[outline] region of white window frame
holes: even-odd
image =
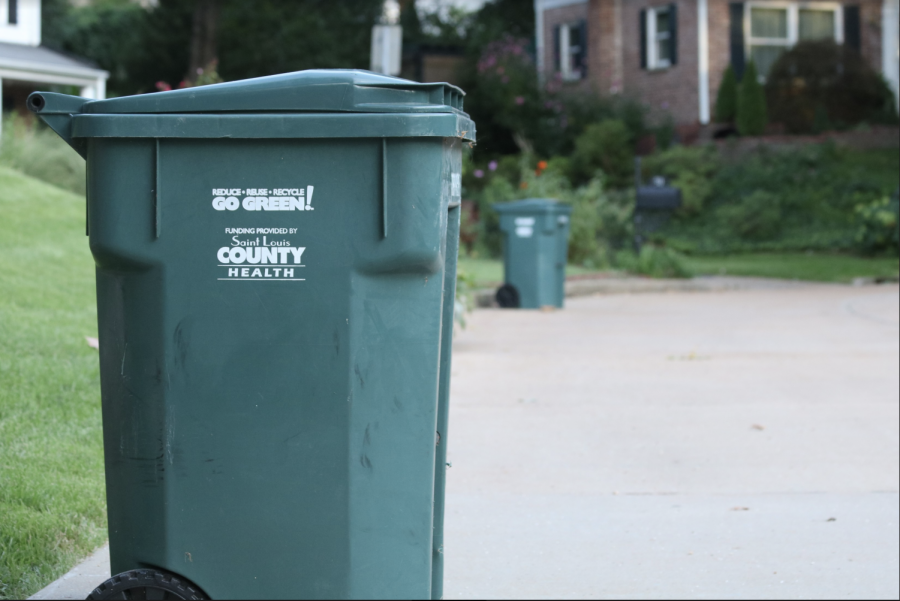
[[[559,29],[559,46],[558,51],[560,59],[560,75],[563,81],[577,81],[583,79],[584,73],[578,69],[574,69],[572,64],[574,55],[571,44],[571,30],[580,28],[580,20],[575,22],[561,23],[558,25]],[[582,40],[582,45],[586,45],[587,40]]]
[[[669,59],[660,59],[658,54],[659,42],[671,39],[671,31],[661,32],[657,32],[657,16],[661,13],[671,13],[670,6],[663,6],[661,7],[651,7],[646,9],[646,20],[647,44],[646,53],[648,70],[661,70],[670,68],[672,66]]]
[[[757,1],[746,3],[744,23],[745,45],[746,57],[752,57],[752,46],[783,46],[787,49],[791,48],[799,42],[799,14],[801,10],[807,9],[825,11],[831,11],[835,14],[834,25],[834,39],[839,45],[844,43],[844,33],[842,4],[835,2],[792,2],[788,1],[770,2]],[[788,38],[782,38],[752,37],[752,12],[753,8],[762,9],[778,9],[787,10],[787,28]],[[760,80],[764,82],[764,76],[760,73]]]

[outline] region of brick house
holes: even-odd
[[[542,77],[559,76],[570,85],[595,89],[600,93],[625,93],[643,100],[656,115],[669,111],[678,125],[708,124],[724,70],[730,63],[740,75],[751,57],[763,76],[780,54],[799,40],[829,38],[858,49],[871,65],[883,73],[897,95],[898,87],[898,0],[748,0],[740,3],[727,0],[535,0],[537,64]]]

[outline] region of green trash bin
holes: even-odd
[[[441,598],[443,509],[450,355],[458,243],[462,145],[475,140],[475,125],[462,110],[463,91],[447,84],[421,84],[362,71],[314,70],[190,89],[97,101],[43,92],[30,95],[28,106],[87,159],[87,227],[96,267],[104,442],[112,574],[128,573],[95,589],[96,598],[159,598],[161,588],[185,598]]]
[[[504,283],[497,292],[496,299],[500,306],[506,308],[538,308],[546,306],[564,307],[564,289],[571,207],[552,199],[527,199],[494,206],[500,215],[500,228],[503,233]]]

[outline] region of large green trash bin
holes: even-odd
[[[462,145],[475,140],[475,126],[462,109],[462,90],[446,84],[421,84],[361,71],[315,70],[183,90],[98,101],[49,93],[33,93],[28,106],[87,159],[87,224],[96,269],[105,457],[112,574],[149,568],[176,575],[212,598],[439,598],[442,594],[443,501],[450,355],[457,259]]]
[[[504,284],[496,293],[499,306],[510,308],[538,308],[546,306],[564,307],[564,289],[571,207],[552,199],[527,199],[494,206],[500,215],[500,228],[503,234]]]

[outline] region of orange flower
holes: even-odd
[[[548,165],[547,161],[543,160],[538,162],[537,167],[538,169],[542,171],[546,169]]]
[[[528,183],[526,182],[521,182],[520,187],[523,190],[528,188]]]

